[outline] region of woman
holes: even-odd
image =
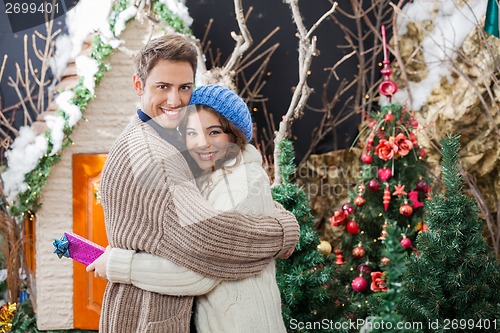
[[[273,215],[274,207],[268,177],[262,166],[262,157],[255,147],[247,143],[252,139],[252,122],[248,107],[238,95],[229,89],[215,85],[201,86],[193,92],[190,104],[195,106],[188,109],[186,117],[180,126],[190,155],[197,166],[198,184],[202,193],[213,208],[222,211],[232,211],[247,215]],[[169,295],[203,295],[196,298],[194,319],[198,333],[213,332],[264,332],[275,333],[286,332],[282,317],[280,294],[276,280],[274,260],[261,273],[249,278],[233,281],[223,281],[207,278],[182,267],[178,266],[167,260],[144,252],[131,254],[125,250],[113,249],[109,255],[106,271],[109,281],[119,283],[130,283],[142,289]],[[235,257],[249,253],[245,248],[234,248],[233,244],[221,240],[220,246],[233,250]]]

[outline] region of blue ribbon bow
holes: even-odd
[[[70,258],[69,249],[69,242],[66,237],[66,235],[64,235],[59,239],[55,239],[53,243],[53,244],[55,248],[53,252],[57,254],[59,258],[63,258],[61,257],[64,256]]]

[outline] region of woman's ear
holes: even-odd
[[[142,81],[138,74],[134,74],[133,79],[133,86],[138,96],[142,96],[144,93],[144,89]]]

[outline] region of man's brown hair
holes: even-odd
[[[183,62],[188,62],[191,66],[193,70],[193,73],[196,73],[197,65],[197,51],[195,46],[185,36],[178,34],[168,34],[151,40],[141,49],[134,59],[135,73],[139,75],[140,79],[144,84],[152,69],[157,63],[159,60],[163,60]]]

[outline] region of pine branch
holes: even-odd
[[[462,176],[460,171],[458,155],[460,148],[460,140],[459,142],[460,135],[456,135],[448,134],[447,137],[441,140],[442,150],[442,176],[445,187],[448,194],[455,194],[463,192],[463,185]]]

